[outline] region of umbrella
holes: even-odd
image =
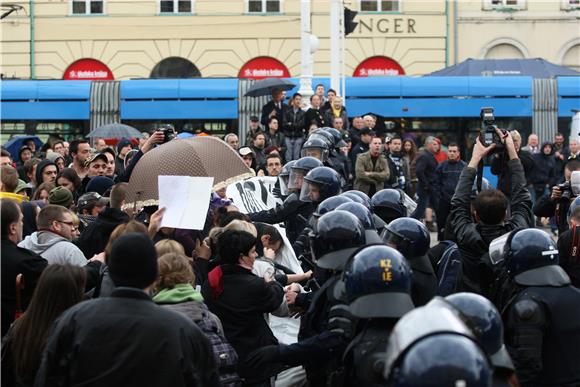
[[[41,140],[37,136],[27,135],[18,135],[13,137],[6,143],[5,143],[4,147],[12,156],[13,160],[17,162],[20,161],[20,157],[19,152],[23,145],[25,141],[32,140],[35,142],[37,151],[41,148],[43,144]]]
[[[224,142],[216,137],[206,136],[197,136],[190,138],[170,141],[146,153],[135,166],[131,176],[124,208],[139,208],[158,204],[158,175],[165,175],[214,177],[214,190],[220,189],[238,181],[251,177],[256,174],[244,164],[240,156]]]
[[[142,138],[143,136],[141,132],[134,128],[130,126],[124,124],[118,123],[113,123],[111,124],[104,125],[95,129],[88,134],[87,137],[96,138]]]
[[[279,78],[266,78],[266,79],[255,82],[246,93],[245,96],[254,97],[266,96],[271,94],[273,90],[278,89],[283,91],[287,91],[292,89],[296,87],[295,84],[287,80]]]
[[[554,64],[541,58],[523,59],[484,59],[480,60],[470,58],[457,64],[429,74],[426,76],[531,76],[535,78],[554,78],[558,76],[576,76],[580,74],[576,71],[567,67]]]

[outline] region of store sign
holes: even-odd
[[[66,70],[62,79],[69,80],[115,80],[112,71],[103,63],[97,60],[91,59],[81,59],[70,65]]]
[[[372,77],[395,76],[405,75],[405,72],[401,66],[395,61],[387,57],[379,56],[375,56],[365,60],[358,65],[353,75],[355,77]]]
[[[416,34],[416,20],[412,18],[404,19],[406,18],[361,18],[359,21],[358,32],[362,34],[366,32],[372,33],[374,32],[378,32],[382,34]]]
[[[286,66],[276,59],[269,57],[258,57],[247,62],[239,71],[238,78],[256,79],[271,78],[290,78],[290,73]]]

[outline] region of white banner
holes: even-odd
[[[255,177],[229,185],[226,190],[226,197],[231,199],[234,205],[239,208],[240,212],[245,213],[252,213],[272,209],[283,202],[274,196],[272,192],[278,177],[263,176],[265,177]]]

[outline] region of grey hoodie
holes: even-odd
[[[70,264],[76,266],[86,266],[87,260],[81,250],[75,245],[65,238],[49,231],[37,231],[27,237],[17,245],[34,252],[40,255],[47,260],[49,264]]]

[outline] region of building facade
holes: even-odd
[[[13,12],[2,20],[1,56],[3,77],[27,79],[123,79],[159,77],[231,77],[300,76],[300,0],[60,0],[12,2]],[[449,63],[452,41],[449,4],[443,1],[413,0],[351,0],[345,2],[346,7],[359,12],[356,18],[359,24],[345,42],[345,76],[403,75],[421,75],[443,68]],[[319,37],[320,47],[314,56],[314,76],[328,76],[330,72],[330,0],[314,0],[312,4],[312,33]]]
[[[465,0],[458,3],[457,15],[454,19],[457,26],[457,34],[454,38],[457,42],[458,49],[454,61],[460,62],[467,59],[542,58],[559,65],[563,65],[580,71],[580,0]]]

